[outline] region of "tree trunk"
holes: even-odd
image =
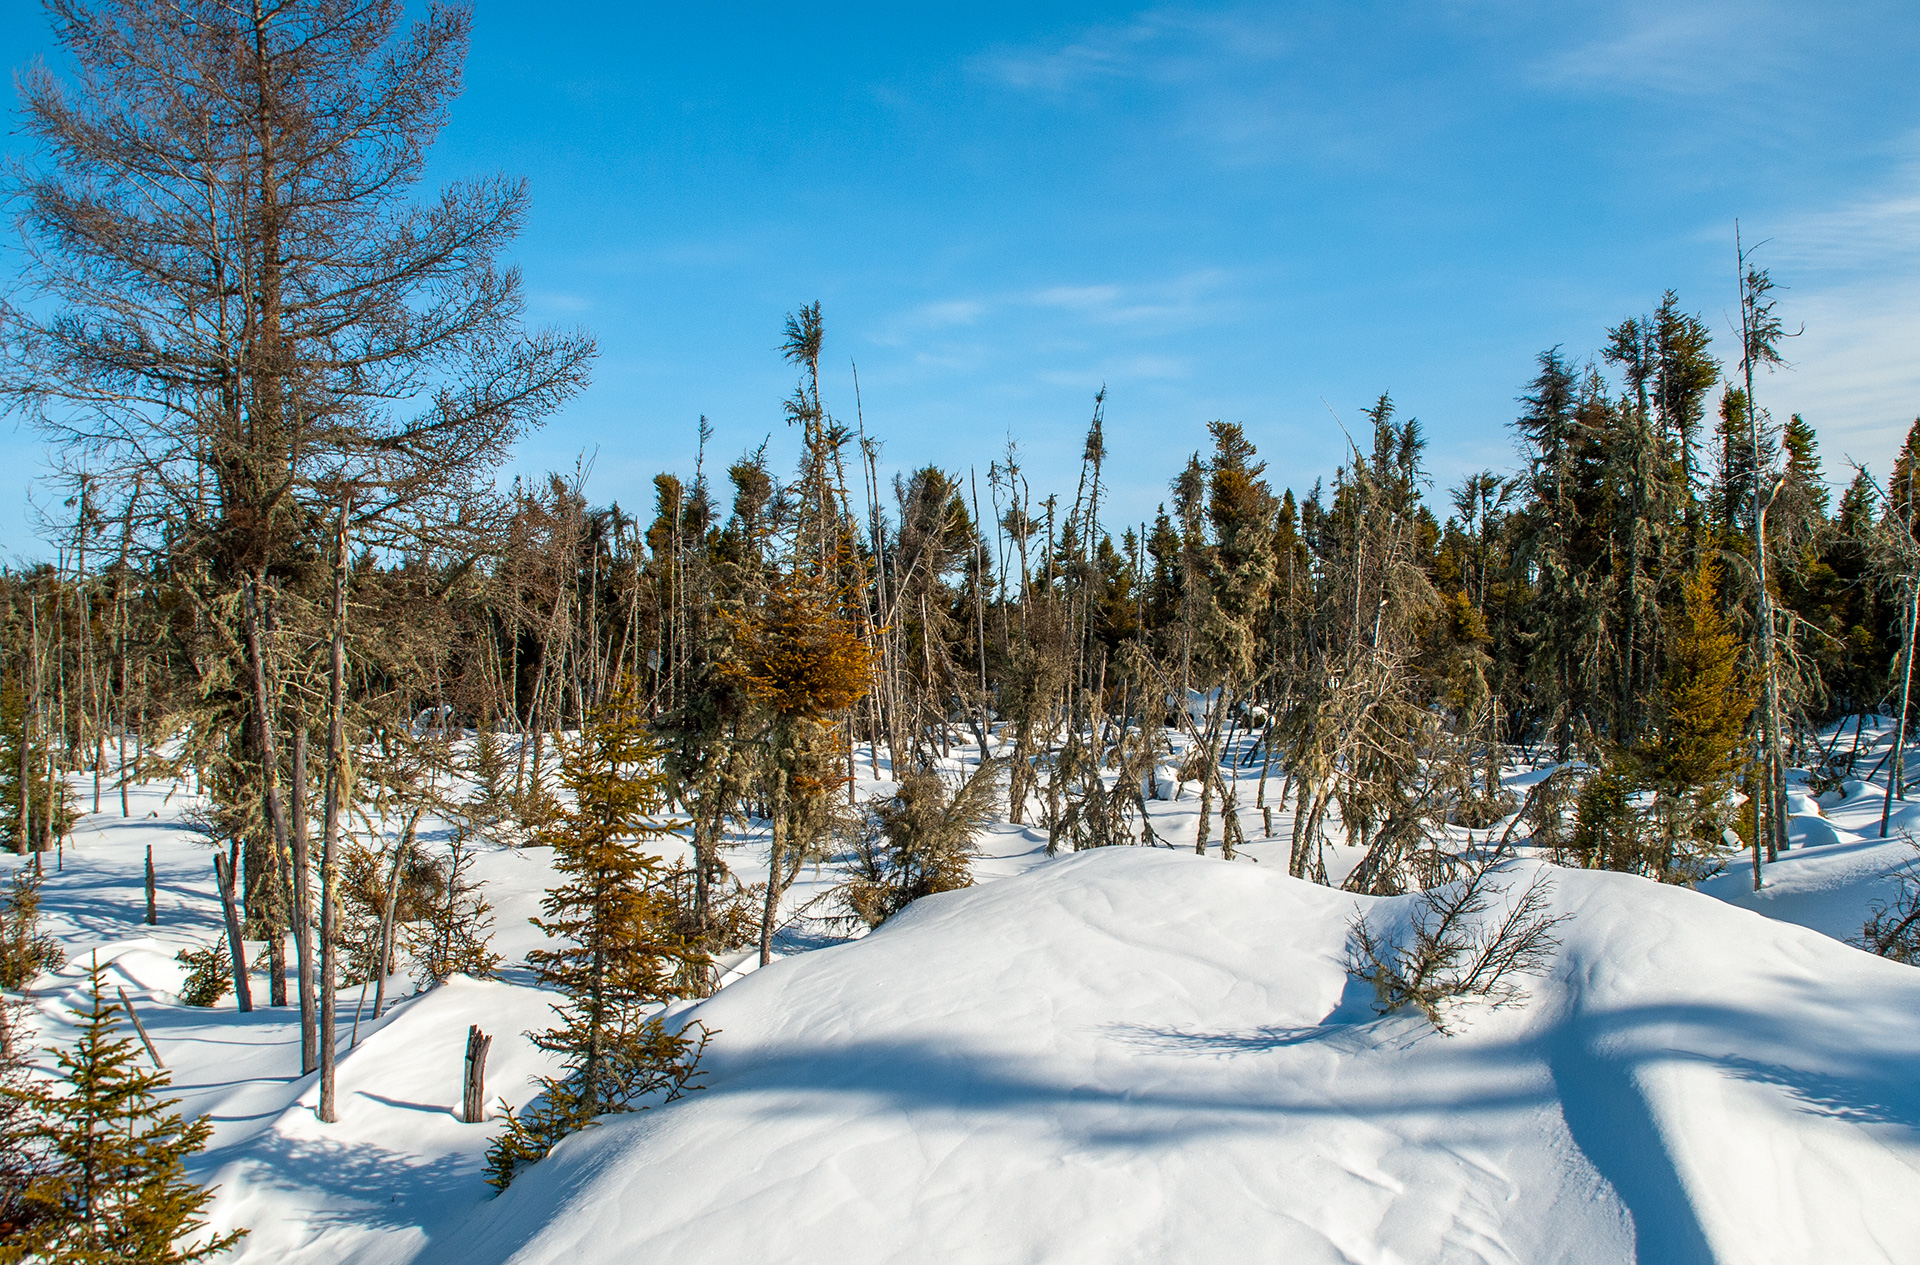
[[[1203,770],[1200,781],[1199,815],[1195,847],[1196,855],[1205,856],[1210,832],[1210,818],[1214,779]],[[1201,755],[1204,760],[1206,753],[1204,744]]]
[[[1780,707],[1774,648],[1774,633],[1768,573],[1766,515],[1778,486],[1762,491],[1762,481],[1769,472],[1763,469],[1763,452],[1754,393],[1754,334],[1749,316],[1750,302],[1743,296],[1743,367],[1746,389],[1746,408],[1753,473],[1752,539],[1757,580],[1756,613],[1759,667],[1763,675],[1764,696],[1761,729],[1768,775],[1767,822],[1765,826],[1765,850],[1771,861],[1786,844],[1785,798],[1780,730]],[[1762,824],[1756,816],[1756,841],[1761,837]],[[1755,888],[1760,887],[1760,876],[1756,873]]]
[[[262,634],[264,621],[259,590],[265,578],[258,570],[246,585],[244,633],[254,713],[256,749],[270,834],[267,848],[261,849],[269,859],[261,882],[256,884],[251,870],[258,857],[249,860],[249,881],[263,897],[257,915],[265,924],[270,948],[270,1005],[286,1006],[285,965],[285,912],[288,831],[279,785],[277,737]]]
[[[324,1122],[336,1122],[335,925],[336,897],[336,857],[341,803],[346,794],[344,732],[346,607],[349,541],[346,522],[350,498],[343,494],[336,523],[329,704],[328,745],[321,867],[320,1038],[320,1088],[317,1115]]]
[[[16,854],[25,855],[33,846],[31,739],[33,735],[38,696],[36,666],[37,652],[37,619],[32,619],[38,604],[29,598],[30,619],[27,661],[21,685],[22,706],[20,738],[18,756],[19,813],[14,841]]]
[[[228,857],[216,852],[213,861],[219,895],[221,899],[230,951],[230,964],[238,1009],[242,1014],[252,1011],[250,984],[240,920],[235,901],[233,863]],[[234,861],[238,859],[239,843],[234,843]]]
[[[130,817],[129,794],[129,768],[127,758],[127,718],[129,683],[126,653],[126,602],[116,587],[116,610],[118,629],[117,633],[118,707],[117,742],[118,748],[119,796],[124,820]],[[126,551],[124,544],[122,550],[123,562]]]
[[[317,1067],[316,1005],[311,920],[310,864],[306,795],[307,769],[307,731],[303,720],[297,721],[292,734],[292,780],[290,789],[292,874],[291,920],[296,954],[297,988],[301,1020],[301,1075],[311,1074]]]
[[[1901,684],[1901,703],[1896,725],[1894,746],[1889,755],[1888,763],[1891,769],[1887,790],[1883,802],[1883,812],[1879,835],[1884,839],[1888,834],[1892,801],[1903,778],[1904,742],[1911,694],[1912,662],[1915,644],[1917,616],[1920,612],[1920,585],[1909,578],[1903,598],[1903,624]]]
[[[156,879],[152,848],[150,844],[146,846],[145,867],[145,890],[146,904],[145,923],[150,926],[157,925],[156,890]]]
[[[769,965],[771,958],[771,942],[777,919],[782,886],[781,877],[784,867],[787,838],[787,775],[785,769],[775,769],[769,871],[759,946],[759,965]]]
[[[116,987],[120,1001],[143,1047],[157,1069],[165,1071],[164,1063],[135,1009],[131,1000],[126,993],[124,987]]]
[[[377,1022],[383,1012],[387,977],[391,972],[400,877],[408,855],[412,848],[417,824],[421,810],[416,808],[407,821],[397,845],[387,885],[385,906],[378,941],[377,976],[373,1017]]]

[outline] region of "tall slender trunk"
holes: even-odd
[[[307,729],[303,718],[295,717],[291,740],[290,829],[292,873],[291,919],[295,945],[298,1001],[300,1006],[302,1075],[311,1074],[317,1067],[317,1043],[315,986],[312,939],[309,840],[306,792],[307,776]]]
[[[776,923],[781,895],[787,836],[787,774],[785,768],[776,768],[774,775],[769,872],[759,945],[759,965],[764,966],[770,963],[772,938]],[[776,736],[775,749],[779,760],[780,737]]]
[[[320,1089],[317,1115],[323,1122],[336,1122],[335,942],[336,938],[336,863],[341,803],[347,793],[345,759],[345,656],[349,536],[346,527],[351,495],[343,492],[336,521],[329,699],[328,743],[321,869]]]
[[[279,783],[276,723],[272,707],[273,692],[269,687],[263,631],[265,621],[260,594],[265,568],[258,568],[245,585],[244,633],[254,713],[256,749],[270,834],[266,872],[258,883],[250,871],[248,881],[262,899],[256,915],[264,922],[269,943],[270,965],[270,1005],[287,1005],[285,949],[288,831]]]
[[[37,600],[29,595],[29,640],[21,690],[22,706],[21,733],[18,756],[19,812],[15,841],[15,851],[22,856],[34,848],[32,803],[33,799],[33,766],[31,754],[39,701],[38,675]]]
[[[126,546],[122,545],[122,567],[115,587],[116,665],[118,686],[116,699],[118,718],[116,729],[118,750],[118,787],[123,819],[130,818],[129,793],[129,768],[127,758],[127,731],[129,684],[126,650],[127,636],[127,603],[124,595]]]
[[[976,627],[976,643],[980,693],[979,700],[980,760],[983,764],[989,757],[988,746],[991,724],[985,638],[984,607],[984,582],[985,544],[980,535],[980,512],[977,489],[977,477],[971,468],[969,474],[974,512],[974,540],[971,545],[974,558],[974,604]]]
[[[1894,749],[1889,753],[1890,776],[1883,803],[1883,812],[1879,835],[1884,839],[1889,832],[1891,806],[1904,775],[1904,745],[1911,695],[1912,663],[1915,645],[1916,625],[1920,620],[1920,585],[1911,576],[1906,582],[1903,597],[1903,629],[1901,663],[1901,703],[1896,725]]]
[[[1210,822],[1214,780],[1209,769],[1205,767],[1211,746],[1209,729],[1208,734],[1203,736],[1196,753],[1203,763],[1200,779],[1199,815],[1195,849],[1197,855],[1205,856],[1210,832]]]
[[[700,948],[708,954],[708,964],[701,972],[701,994],[710,996],[718,982],[711,966],[712,934],[712,887],[719,868],[714,839],[719,830],[720,806],[720,776],[709,771],[696,782],[696,797],[689,805],[692,815],[691,830],[694,855],[694,923]]]
[[[416,807],[408,818],[396,847],[387,885],[386,896],[375,959],[376,979],[373,1019],[377,1021],[383,1014],[387,979],[391,973],[401,876],[414,843],[415,833],[421,810]]]
[[[248,966],[243,932],[235,897],[236,875],[234,871],[240,857],[240,841],[235,839],[231,857],[215,852],[213,862],[229,944],[230,964],[238,1009],[242,1013],[251,1012],[252,1004]]]
[[[1756,611],[1759,667],[1763,675],[1764,698],[1761,725],[1765,761],[1769,772],[1765,848],[1770,861],[1786,846],[1784,767],[1780,727],[1780,702],[1774,650],[1774,632],[1767,558],[1766,515],[1779,485],[1762,490],[1762,482],[1770,472],[1764,469],[1762,439],[1754,396],[1755,325],[1754,300],[1746,288],[1745,255],[1741,253],[1743,372],[1746,390],[1745,403],[1753,470],[1751,529],[1757,579]],[[1761,835],[1761,824],[1756,818],[1756,839]],[[1756,872],[1756,891],[1761,884]]]

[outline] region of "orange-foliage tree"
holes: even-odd
[[[864,697],[872,686],[873,656],[857,616],[849,613],[843,597],[826,578],[805,567],[772,582],[757,618],[734,621],[740,648],[737,673],[768,710],[772,795],[772,854],[759,944],[761,964],[769,962],[780,897],[794,877],[807,845],[825,831],[832,792],[851,776],[832,720]]]

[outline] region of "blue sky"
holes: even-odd
[[[1436,496],[1466,471],[1513,464],[1512,415],[1537,351],[1556,344],[1584,358],[1620,318],[1651,310],[1669,286],[1732,347],[1734,218],[1781,284],[1792,366],[1762,384],[1761,404],[1815,423],[1831,478],[1844,480],[1849,456],[1881,472],[1920,407],[1920,11],[1898,3],[1435,3],[1132,7],[1079,4],[680,6],[481,0],[465,92],[433,157],[435,181],[503,171],[530,179],[534,213],[516,249],[535,322],[585,325],[602,347],[593,386],[522,447],[513,470],[570,469],[583,452],[594,461],[590,496],[645,508],[656,470],[691,471],[697,416],[713,421],[715,467],[768,436],[784,469],[794,449],[778,407],[794,380],[776,351],[783,314],[817,298],[827,317],[824,393],[838,416],[855,417],[854,363],[865,423],[893,465],[980,470],[1018,439],[1034,486],[1070,491],[1093,392],[1106,384],[1114,521],[1147,517],[1211,418],[1243,423],[1279,483],[1305,489],[1343,460],[1345,425],[1383,389],[1426,427]],[[39,555],[23,505],[41,447],[30,434],[3,433],[0,449],[19,494],[0,507],[0,553]],[[47,50],[43,19],[24,3],[0,15],[0,50],[11,65]]]

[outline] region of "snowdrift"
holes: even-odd
[[[696,1013],[716,1030],[707,1089],[685,1101],[577,1134],[451,1235],[435,1234],[419,1259],[450,1262],[960,1262],[1273,1261],[1300,1262],[1862,1262],[1920,1259],[1920,973],[1701,894],[1614,874],[1552,870],[1564,944],[1552,975],[1531,981],[1524,1009],[1467,1011],[1464,1033],[1442,1038],[1412,1015],[1377,1016],[1340,965],[1347,924],[1360,899],[1287,878],[1272,867],[1118,848],[1073,856],[993,884],[922,901],[870,938],[780,962],[731,986]]]

